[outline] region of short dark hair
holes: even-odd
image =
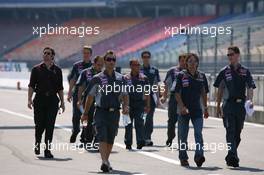
[[[105,57],[103,57],[105,61],[107,57],[109,55],[115,56],[114,57],[115,59],[116,57],[117,56],[113,53],[115,52],[111,50],[108,50],[104,56]]]
[[[187,55],[188,54],[180,54],[178,58],[178,62],[179,61],[182,59],[186,59]]]
[[[133,58],[129,60],[129,65],[131,66],[134,61],[135,63],[135,61],[139,63],[139,60],[135,58]]]
[[[240,54],[240,49],[236,46],[230,46],[229,45],[228,50],[231,50],[235,52],[233,53]]]
[[[186,66],[188,61],[191,57],[194,57],[198,64],[197,67],[199,66],[199,58],[197,54],[192,53],[188,53],[186,59]]]
[[[93,51],[91,46],[85,46],[84,45],[83,50],[90,50],[88,51],[92,54]]]
[[[100,59],[102,59],[104,58],[100,56],[96,56],[93,61],[94,63],[98,63],[96,62]]]
[[[49,47],[45,47],[43,50],[43,54],[45,50],[50,50],[53,56],[55,56],[55,50],[53,48]]]
[[[142,58],[144,54],[148,54],[151,58],[151,52],[149,51],[143,51],[141,54],[141,58]]]

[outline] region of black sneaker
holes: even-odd
[[[132,149],[131,145],[126,145],[126,149],[128,150],[132,150]]]
[[[205,161],[205,157],[197,157],[199,158],[195,158],[194,160],[197,166],[197,167],[201,167],[202,165]]]
[[[138,144],[137,147],[137,149],[141,150],[144,146],[146,144]]]
[[[228,166],[235,167],[233,168],[239,167],[239,162],[236,158],[232,157],[230,158],[226,158],[226,162],[227,166]]]
[[[180,160],[181,166],[188,167],[189,165],[189,164],[188,160]]]
[[[166,146],[169,147],[172,145],[172,140],[168,139],[166,142]]]
[[[153,146],[153,142],[151,141],[147,141],[145,144],[145,146]]]
[[[229,162],[225,163],[227,164],[227,166],[236,168],[239,167],[239,163],[235,162],[233,163]]]
[[[226,161],[226,165],[228,166],[235,167],[233,168],[239,167],[239,159],[234,158],[236,157],[230,157],[232,156],[228,157],[228,155],[225,159]]]
[[[40,153],[40,143],[36,143],[35,146],[34,151],[36,155],[39,155]]]
[[[114,170],[113,169],[109,161],[107,161],[108,166],[110,171]]]
[[[104,163],[103,162],[100,169],[104,172],[109,172],[110,170],[108,165]]]
[[[51,154],[50,150],[45,150],[44,153],[44,157],[49,159],[53,159],[55,157]]]
[[[72,134],[70,138],[70,143],[75,143],[76,141],[77,134],[76,136],[76,134]]]

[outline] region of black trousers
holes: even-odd
[[[175,126],[178,120],[177,108],[177,104],[176,100],[175,95],[171,95],[169,99],[168,106],[168,119],[167,124],[168,122],[167,129],[167,134],[168,140],[171,140],[172,141],[175,137],[176,136],[175,131]]]
[[[35,134],[35,143],[40,145],[41,141],[43,132],[45,131],[45,139],[46,149],[50,149],[50,144],[52,141],[54,128],[56,117],[57,116],[59,99],[56,95],[49,96],[41,95],[36,94],[36,95],[33,101],[34,111]]]
[[[96,106],[92,105],[89,111],[88,116],[89,117],[88,120],[87,126],[82,128],[81,138],[84,142],[88,143],[97,142],[97,141],[95,137],[94,124],[93,126],[94,119],[94,115],[95,107]],[[82,105],[85,106],[85,104]]]
[[[132,145],[133,137],[133,122],[134,122],[136,133],[136,137],[137,145],[146,143],[145,142],[144,137],[144,121],[142,115],[143,117],[144,109],[144,102],[143,105],[135,107],[132,107],[130,104],[130,109],[129,114],[131,121],[131,123],[126,126],[125,129],[125,139],[124,141],[126,145]]]
[[[82,114],[77,105],[78,100],[78,96],[77,93],[79,92],[74,92],[72,101],[73,109],[72,123],[73,127],[72,132],[73,134],[78,135],[78,134],[80,131],[80,122],[81,116]]]
[[[244,103],[226,102],[223,106],[223,112],[224,116],[223,118],[224,126],[226,130],[226,141],[229,146],[230,146],[230,150],[228,150],[228,153],[225,159],[226,159],[227,163],[232,158],[239,162],[239,159],[237,150],[241,140],[241,134],[244,124],[246,113],[244,106]]]

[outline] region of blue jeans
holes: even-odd
[[[194,158],[199,158],[204,156],[203,143],[202,128],[203,130],[203,118],[201,114],[197,116],[184,115],[184,116],[179,115],[178,122],[178,135],[179,155],[179,159],[182,160],[188,160],[187,150],[188,148],[188,143],[187,143],[189,128],[189,123],[190,119],[193,125],[195,141],[196,145],[195,156]]]

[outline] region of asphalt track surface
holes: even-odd
[[[242,134],[242,140],[239,148],[240,168],[231,168],[226,166],[224,159],[226,154],[225,137],[225,131],[221,119],[211,117],[204,121],[204,125],[203,136],[205,145],[207,145],[205,152],[206,161],[202,168],[197,168],[193,160],[194,152],[194,138],[192,126],[189,132],[188,144],[191,145],[188,152],[190,168],[181,167],[178,160],[177,139],[173,139],[175,143],[172,148],[168,148],[164,145],[166,140],[167,110],[157,109],[155,113],[154,120],[155,128],[153,134],[154,147],[145,147],[140,151],[136,150],[135,135],[134,136],[134,147],[132,151],[126,151],[124,143],[124,128],[121,123],[110,159],[114,171],[109,174],[156,174],[201,175],[241,175],[245,174],[260,175],[264,175],[264,158],[263,154],[264,144],[264,125],[248,123],[245,124]],[[71,123],[72,111],[71,104],[66,102],[66,112],[57,116],[56,127],[53,142],[57,148],[52,151],[55,157],[54,159],[45,159],[42,151],[40,156],[35,156],[33,151],[34,135],[34,131],[33,112],[27,108],[27,91],[22,91],[8,90],[0,89],[0,174],[3,175],[15,175],[19,174],[34,175],[44,175],[48,174],[65,175],[103,174],[100,170],[101,161],[99,153],[94,150],[86,150],[80,147],[79,143],[79,137],[77,144],[69,144],[69,140],[71,133]]]

